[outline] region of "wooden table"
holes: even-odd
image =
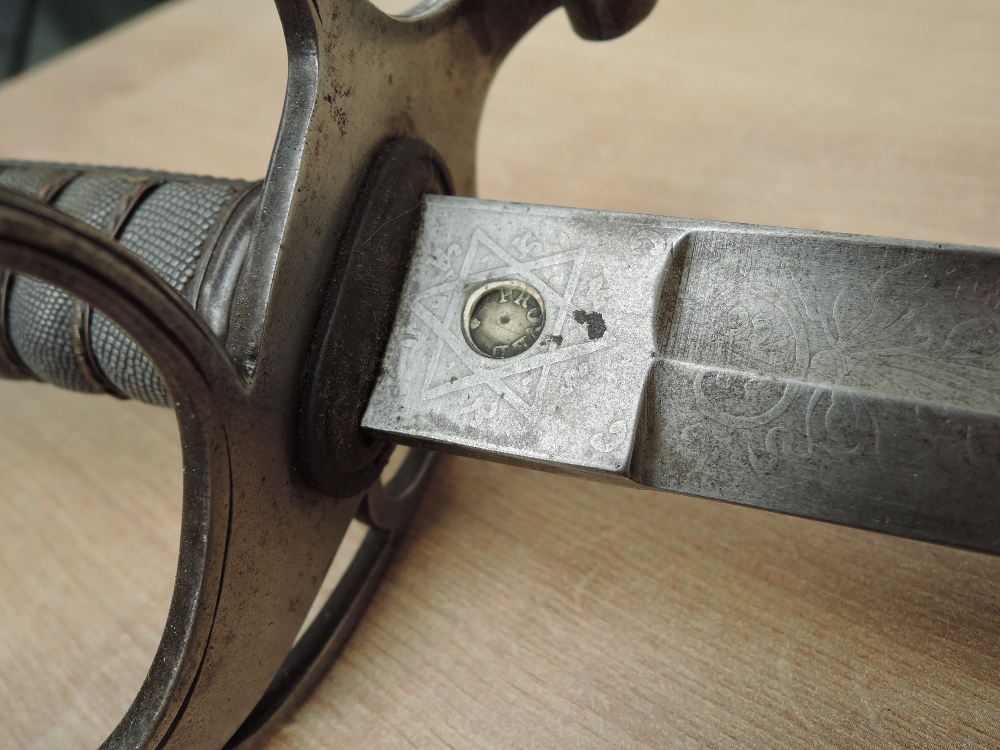
[[[944,747],[1000,747],[1000,560],[696,499],[620,489],[468,460],[445,459],[407,543],[346,651],[305,707],[270,743],[271,748]],[[790,0],[664,0],[649,22],[623,40],[597,46],[575,39],[559,12],[527,37],[502,70],[487,105],[480,146],[480,193],[488,197],[1000,246],[1000,6],[988,0],[858,0],[824,3]],[[172,414],[154,408],[15,383],[0,386],[0,747],[94,747],[119,718],[141,680],[162,626],[172,579],[179,517],[180,460]],[[285,70],[279,24],[268,0],[183,0],[0,88],[0,155],[259,177],[265,169],[280,109]]]

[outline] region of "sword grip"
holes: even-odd
[[[43,201],[113,237],[187,299],[223,342],[228,328],[230,304],[247,247],[262,183],[124,169],[0,161],[0,185]],[[171,405],[167,391],[153,364],[125,332],[101,313],[56,287],[0,269],[0,378],[31,378],[80,392],[103,393],[162,406]]]

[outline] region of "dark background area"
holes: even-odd
[[[163,0],[0,0],[0,80],[8,77],[58,54],[64,50],[163,2]]]

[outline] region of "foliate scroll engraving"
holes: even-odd
[[[364,419],[365,426],[393,437],[421,439],[613,474],[626,474],[644,382],[656,350],[652,322],[661,271],[681,230],[655,227],[648,218],[616,215],[593,222],[591,212],[429,197],[384,365]]]
[[[483,427],[485,423],[492,419],[496,416],[499,406],[499,399],[495,398],[489,399],[479,396],[471,404],[459,408],[458,413],[460,417],[460,423],[470,424],[474,427],[479,428]]]
[[[632,231],[629,238],[629,244],[631,249],[635,251],[639,251],[654,257],[661,257],[667,254],[668,248],[668,244],[662,233],[648,227],[641,227]]]
[[[683,428],[688,440],[718,440],[742,445],[742,460],[759,475],[809,463],[868,461],[888,473],[899,463],[899,436],[931,439],[935,432],[907,434],[891,421],[904,419],[908,430],[929,430],[926,414],[935,408],[998,413],[1000,404],[1000,258],[991,254],[934,253],[910,248],[862,245],[817,238],[797,242],[722,236],[699,238],[692,249],[682,285],[678,326],[670,337],[673,359],[699,365],[691,375],[689,393],[697,421]],[[955,438],[971,444],[973,437]]]
[[[521,260],[526,260],[529,256],[542,254],[542,245],[534,239],[531,233],[526,233],[514,239],[514,248],[517,255]]]
[[[602,273],[586,281],[583,286],[583,291],[580,297],[583,306],[594,309],[600,309],[604,307],[613,294],[606,279]]]
[[[642,484],[928,538],[945,538],[976,548],[995,548],[1000,535],[996,480],[1000,473],[1000,253],[791,230],[433,198],[428,207],[385,363],[363,423],[366,427],[399,439],[416,439],[635,479]],[[476,354],[462,340],[457,317],[466,295],[480,284],[509,277],[533,286],[545,300],[546,322],[536,342],[517,357],[496,361]]]
[[[445,248],[436,249],[430,256],[428,260],[429,264],[440,271],[444,279],[449,279],[457,277],[458,269],[455,264],[462,254],[462,249],[458,244],[453,244]]]
[[[621,446],[628,437],[628,423],[624,420],[616,420],[609,425],[606,431],[601,432],[591,436],[590,441],[591,446],[596,450],[603,453],[607,453],[612,451]]]
[[[929,537],[948,527],[950,536],[972,546],[990,545],[1000,532],[995,510],[997,500],[996,479],[1000,474],[1000,425],[995,415],[902,398],[885,398],[878,394],[830,384],[799,383],[796,398],[768,423],[753,427],[733,427],[704,414],[689,398],[699,377],[704,387],[711,383],[718,400],[737,412],[751,378],[690,363],[662,361],[654,370],[649,405],[639,430],[637,457],[633,460],[637,481],[657,487],[726,499],[844,523]],[[752,411],[759,412],[768,399],[767,388],[760,388]],[[780,381],[772,379],[771,401],[782,393]]]

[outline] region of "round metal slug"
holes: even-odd
[[[544,301],[538,291],[528,284],[517,280],[508,279],[481,284],[469,295],[464,308],[462,319],[463,332],[467,342],[478,353],[489,358],[502,359],[516,356],[531,347],[541,334],[545,323]]]

